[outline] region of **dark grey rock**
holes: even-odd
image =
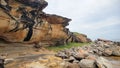
[[[0,59],[0,68],[4,68],[4,59]]]
[[[120,46],[120,42],[117,42],[117,45]]]

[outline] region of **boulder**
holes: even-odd
[[[79,59],[83,59],[88,56],[88,52],[80,48],[76,54],[74,55],[73,55],[76,59],[81,60]]]
[[[72,56],[70,56],[68,60],[68,62],[72,62],[76,59]]]
[[[80,68],[79,64],[75,63],[67,63],[66,67],[64,68]]]
[[[113,57],[114,56],[120,56],[120,51],[116,51],[118,50],[112,52]]]
[[[111,56],[112,54],[112,50],[109,49],[105,49],[103,53],[104,56]]]
[[[120,46],[115,45],[111,47],[113,57],[114,56],[120,56]]]
[[[96,56],[94,55],[90,55],[85,58],[85,59],[96,60]]]
[[[96,64],[98,68],[113,68],[111,63],[106,59],[102,57],[98,57],[96,60]]]
[[[76,32],[73,32],[76,37],[78,38],[79,42],[91,42],[93,41],[89,38],[87,38],[87,35]]]
[[[95,60],[85,59],[83,59],[79,62],[80,68],[97,68],[95,64]]]

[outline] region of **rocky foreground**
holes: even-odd
[[[112,41],[97,39],[99,40],[94,41],[96,42],[90,45],[88,45],[81,47],[74,48],[68,49],[58,52],[59,53],[55,55],[59,57],[60,57],[66,61],[70,64],[74,66],[78,65],[76,66],[78,67],[71,67],[74,68],[119,68],[120,66],[120,60],[116,59],[119,60],[116,62],[118,63],[114,65],[114,63],[111,63],[108,59],[107,61],[106,57],[117,56],[117,57],[119,56],[120,58],[120,43],[118,42],[112,42]]]
[[[63,50],[57,53],[47,50],[43,48],[39,49],[33,48],[32,45],[27,45],[19,44],[17,47],[16,43],[15,43],[10,46],[6,46],[9,44],[2,44],[2,46],[0,46],[1,49],[3,49],[3,50],[0,50],[0,57],[4,59],[0,59],[0,64],[1,68],[3,66],[6,68],[38,68],[119,68],[120,66],[120,43],[118,42],[111,42],[113,41],[107,42],[98,40],[94,42],[96,43],[91,43],[90,45],[86,45],[82,47],[75,47],[68,49]],[[9,49],[9,51],[5,50],[5,49]]]

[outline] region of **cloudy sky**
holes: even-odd
[[[101,38],[113,40],[120,40],[120,0],[45,0],[49,3],[48,4],[47,8],[44,9],[45,12],[51,14],[55,14],[70,18],[71,19],[73,20],[71,21],[69,26],[67,27],[71,30],[69,31],[77,32],[85,34],[87,34],[89,38],[93,39],[94,40],[98,38]]]

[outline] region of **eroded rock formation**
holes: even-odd
[[[75,32],[73,32],[73,33],[79,41],[79,42],[83,42],[81,43],[86,42],[92,42],[92,40],[91,39],[87,37],[87,35]]]
[[[42,11],[48,4],[46,1],[42,0],[0,0],[0,38],[1,38],[9,42],[18,42],[29,43],[33,43],[38,44],[40,42],[42,44],[57,45],[64,44],[70,42],[84,42],[77,36],[75,36],[71,31],[70,33],[69,29],[65,27],[70,24],[67,22],[71,21],[71,19],[57,15],[53,14],[46,14],[46,13]]]

